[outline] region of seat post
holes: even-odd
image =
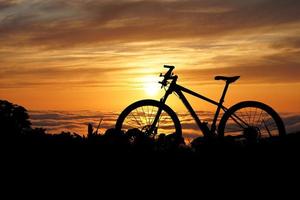
[[[229,85],[229,83],[230,82],[226,81],[225,87],[224,87],[222,95],[219,102],[219,105],[222,105],[224,101]]]

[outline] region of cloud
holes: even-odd
[[[96,112],[91,114],[77,113],[62,112],[52,113],[36,113],[32,112],[30,118],[33,120],[58,120],[56,121],[65,120],[77,120],[94,119],[98,119],[104,115],[103,113],[98,113]]]
[[[285,51],[290,50],[296,50],[300,51],[300,37],[298,36],[295,36],[291,37],[287,37],[282,39],[278,41],[276,41],[271,44],[271,48],[285,50]]]
[[[89,1],[84,3],[80,1],[69,2],[57,1],[39,1],[34,4],[33,9],[22,9],[16,5],[16,9],[2,20],[0,27],[1,38],[13,38],[18,39],[13,41],[2,40],[2,43],[7,43],[21,42],[25,44],[58,47],[65,47],[77,45],[95,44],[99,45],[109,42],[121,42],[196,38],[201,38],[218,37],[231,34],[242,31],[246,34],[259,31],[260,28],[266,28],[275,27],[280,30],[281,25],[299,22],[300,18],[298,12],[300,8],[300,2],[295,0],[282,0],[274,1],[268,0],[254,1],[246,1],[240,2],[235,0],[225,1],[209,1],[205,0],[197,1],[190,0],[186,1]]]
[[[49,86],[53,87],[60,86],[66,87],[68,86],[75,87],[99,87],[106,88],[131,87],[135,88],[141,81],[146,72],[138,66],[126,67],[110,67],[99,65],[99,67],[89,67],[79,66],[69,67],[65,66],[57,67],[0,67],[0,81],[2,88],[12,88],[43,87]],[[220,56],[214,57],[207,61],[212,63],[213,66],[215,62],[216,67],[202,68],[203,67],[191,68],[184,68],[185,66],[179,65],[175,72],[179,76],[181,81],[187,81],[189,85],[203,83],[216,83],[213,78],[217,75],[233,76],[237,75],[241,76],[240,84],[283,83],[298,83],[300,74],[300,61],[298,57],[300,51],[289,51],[283,50],[282,53],[272,54],[268,56],[246,58],[243,56]],[[141,77],[141,80],[137,80],[136,77]],[[158,72],[152,74],[157,76]],[[161,71],[162,69],[158,66]]]
[[[3,10],[11,7],[16,5],[17,3],[17,1],[15,0],[1,0],[0,3],[0,10]]]
[[[115,124],[118,114],[114,113],[106,113],[94,111],[75,111],[71,112],[67,111],[29,111],[30,117],[33,127],[39,127],[46,128],[49,133],[59,133],[62,131],[67,131],[79,133],[83,135],[87,134],[87,126],[90,122],[95,127],[97,127],[100,119],[103,120],[101,124],[101,130],[105,130],[109,128],[113,128]]]
[[[298,115],[294,113],[295,114],[287,114],[283,115],[283,120],[285,124],[287,132],[290,133],[295,132],[299,132],[300,128],[300,115]]]
[[[125,71],[137,69],[132,67],[104,67],[94,68],[84,67],[78,68],[58,67],[54,67],[22,68],[23,67],[17,68],[2,67],[0,70],[0,81],[2,88],[18,88],[31,87],[60,86],[67,87],[65,86],[86,87],[118,87],[128,83],[122,83],[122,74],[123,76]],[[113,76],[113,73],[115,77],[119,77],[118,82],[115,80],[111,80],[107,77]]]
[[[63,77],[78,76],[79,74],[88,76],[93,75],[102,75],[108,73],[118,73],[124,71],[130,70],[136,68],[130,67],[103,67],[99,68],[95,67],[94,68],[86,67],[87,68],[81,67],[83,68],[77,67],[78,68],[70,67],[46,67],[28,68],[24,68],[18,69],[20,68],[1,67],[0,70],[0,78],[3,78],[7,76],[11,76],[12,75],[16,77],[19,76],[25,76],[54,77],[52,76],[59,77]]]
[[[253,61],[246,60],[235,63],[235,66],[227,67],[221,67],[201,69],[202,68],[194,69],[186,69],[178,70],[177,73],[189,81],[210,82],[214,81],[213,77],[217,75],[234,76],[238,75],[242,77],[241,82],[242,83],[298,83],[300,75],[300,64],[299,60],[289,59],[299,54],[300,52],[291,54],[287,53],[287,54],[267,56]]]
[[[92,111],[72,111],[74,112],[66,111],[30,111],[30,118],[34,127],[42,127],[47,129],[49,133],[59,133],[62,131],[67,131],[79,133],[83,135],[87,134],[87,124],[92,123],[94,127],[97,127],[99,122],[100,116],[102,120],[101,127],[101,131],[104,131],[109,128],[113,128],[118,117],[119,113],[107,113]],[[201,132],[198,128],[191,116],[184,113],[178,113],[178,116],[181,122],[183,130],[184,136],[191,139],[201,136]],[[287,132],[290,133],[295,132],[300,130],[300,115],[296,113],[281,113],[281,116],[285,124]],[[201,115],[202,118],[211,118],[213,113],[211,112],[198,111],[197,113]],[[208,122],[211,123],[211,121]]]
[[[37,102],[43,102],[43,96],[49,96],[53,91],[58,92],[56,99],[64,99],[77,89],[89,91],[89,95],[94,93],[92,89],[106,89],[105,94],[111,98],[118,95],[115,91],[124,91],[140,88],[144,77],[150,75],[157,75],[165,70],[160,66],[168,63],[176,66],[176,72],[187,87],[201,83],[217,83],[212,79],[216,75],[241,75],[240,84],[276,83],[292,85],[299,82],[299,65],[300,1],[294,0],[248,0],[244,1],[234,0],[223,1],[219,0],[176,0],[148,1],[124,0],[116,1],[112,0],[98,1],[94,0],[84,1],[79,0],[69,1],[58,0],[12,1],[5,0],[0,2],[0,90],[1,96],[18,101],[34,108]],[[80,107],[82,103],[77,100],[88,94],[80,93],[78,99],[72,98]],[[99,100],[99,104],[109,106],[109,102],[105,100]],[[91,104],[92,98],[86,98],[86,105]],[[299,94],[295,93],[290,99],[298,99]],[[34,95],[35,103],[27,103]],[[142,95],[141,91],[136,91],[136,96]],[[50,103],[45,101],[43,107]],[[59,94],[61,90],[65,92]]]

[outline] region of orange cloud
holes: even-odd
[[[248,0],[244,1],[230,0],[226,1],[214,0],[134,1],[130,0],[84,1],[77,0],[71,1],[56,0],[48,1],[41,0],[33,1],[16,1],[2,0],[0,4],[0,95],[6,97],[16,97],[15,89],[38,88],[36,95],[47,93],[46,88],[77,88],[89,90],[96,88],[107,89],[116,88],[120,91],[139,88],[144,76],[154,75],[163,70],[161,66],[166,63],[176,65],[176,69],[181,81],[188,87],[194,84],[205,83],[212,83],[214,75],[242,75],[241,83],[249,84],[276,83],[292,85],[299,82],[300,48],[299,42],[300,26],[300,1],[296,0]],[[115,97],[118,93],[109,91],[111,97]],[[19,99],[28,93],[24,90]],[[69,96],[78,97],[75,92]],[[39,104],[39,97],[34,96]]]

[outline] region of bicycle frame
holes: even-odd
[[[160,126],[162,130],[167,129],[174,124],[172,131],[175,129],[174,135],[182,137],[182,131],[178,117],[171,108],[166,105],[166,102],[170,94],[175,93],[181,100],[193,118],[199,128],[202,132],[205,138],[212,139],[219,137],[221,138],[225,136],[225,129],[227,130],[226,133],[231,132],[236,138],[244,138],[255,143],[263,134],[269,133],[268,137],[272,137],[273,131],[281,136],[286,134],[282,120],[278,114],[269,106],[263,103],[255,101],[243,101],[236,104],[229,108],[223,107],[224,100],[230,84],[238,80],[241,76],[234,76],[230,77],[222,76],[216,76],[214,80],[220,80],[225,81],[225,86],[219,101],[216,101],[177,84],[178,76],[173,74],[172,72],[175,67],[173,66],[164,65],[164,67],[170,69],[164,74],[159,75],[164,79],[159,82],[166,92],[159,102],[147,99],[135,102],[126,108],[120,115],[117,121],[116,126],[117,130],[122,129],[122,125],[130,114],[131,113],[138,125],[132,127],[137,128],[152,137],[157,136]],[[184,93],[186,93],[203,100],[217,107],[210,128],[208,127],[207,122],[203,122],[196,113],[186,97]],[[171,118],[173,124],[168,123],[164,126],[161,127],[159,123],[163,110],[166,112],[167,116]],[[137,120],[131,112],[136,111],[137,116],[140,116],[138,108],[141,108],[145,118]],[[143,108],[145,106],[152,106],[151,114],[146,114]],[[222,109],[224,113],[219,122],[219,116]],[[230,128],[238,126],[239,130],[230,130]],[[271,124],[269,123],[269,119],[272,119]],[[164,117],[162,121],[168,118]],[[256,117],[260,116],[257,120]],[[154,106],[155,108],[153,113]]]
[[[214,135],[216,131],[216,126],[218,118],[219,115],[221,110],[226,111],[229,109],[225,107],[224,108],[223,104],[228,88],[229,84],[226,82],[222,95],[219,101],[220,102],[217,102],[204,96],[186,88],[177,84],[176,81],[177,81],[177,77],[175,77],[170,84],[170,85],[164,96],[160,100],[162,104],[165,104],[168,97],[168,96],[174,92],[177,94],[195,121],[197,125],[202,132],[205,137],[209,137]],[[210,130],[209,129],[206,122],[202,122],[192,107],[183,93],[184,92],[201,99],[217,106],[217,107]],[[150,131],[153,131],[161,113],[162,109],[163,108],[159,109],[151,127]]]

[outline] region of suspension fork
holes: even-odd
[[[154,132],[156,128],[156,123],[157,125],[159,118],[160,120],[161,112],[162,114],[163,105],[165,105],[165,103],[168,97],[172,92],[171,93],[170,87],[166,92],[164,96],[160,99],[160,103],[161,103],[159,108],[158,109],[158,110],[152,124],[151,125],[150,130],[149,128],[149,133],[153,133]]]

